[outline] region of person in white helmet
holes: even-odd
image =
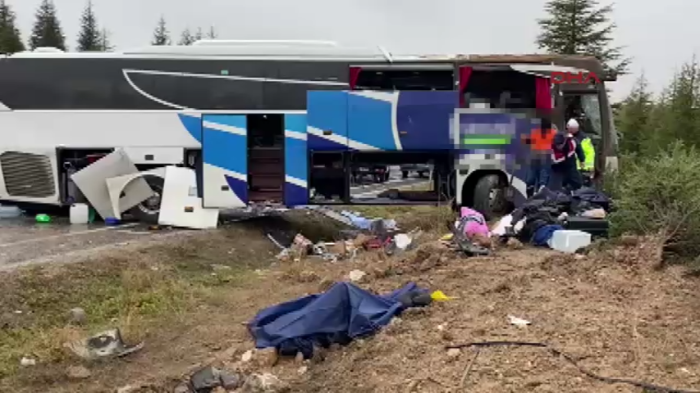
[[[580,128],[580,126],[577,120],[572,118],[567,123],[567,131],[574,136],[582,150],[585,157],[585,159],[579,162],[578,168],[582,172],[584,179],[584,183],[589,183],[593,176],[595,165],[595,149],[591,139]]]

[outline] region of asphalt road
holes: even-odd
[[[394,167],[390,167],[390,177],[385,183],[374,183],[369,176],[364,178],[365,182],[361,185],[351,187],[351,195],[356,198],[369,198],[374,197],[386,190],[413,186],[428,182],[429,178],[419,178],[416,173],[410,173],[407,179],[402,178],[400,167],[396,166]]]
[[[70,225],[66,217],[55,217],[51,223],[41,224],[35,222],[33,217],[22,216],[17,218],[8,219],[0,218],[0,270],[5,270],[24,265],[53,261],[69,262],[73,255],[86,255],[92,252],[99,254],[99,250],[105,247],[117,247],[138,241],[142,242],[147,239],[163,236],[174,231],[150,231],[146,225],[140,224],[127,224],[115,227],[108,227],[103,224],[91,225]]]

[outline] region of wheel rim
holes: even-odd
[[[150,185],[154,192],[154,195],[142,202],[138,205],[138,209],[144,213],[150,215],[159,213],[162,199],[162,188],[158,186]]]
[[[504,212],[506,204],[505,198],[505,194],[503,190],[499,188],[495,188],[490,191],[489,196],[489,206],[493,212]]]

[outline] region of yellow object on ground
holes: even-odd
[[[451,234],[447,234],[440,238],[440,241],[451,241],[453,237],[453,234],[449,233]]]
[[[456,299],[453,297],[449,297],[445,295],[442,291],[438,290],[436,291],[435,291],[431,294],[431,298],[435,301],[444,301]]]

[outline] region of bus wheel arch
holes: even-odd
[[[164,171],[154,170],[151,171],[145,171],[134,175],[129,181],[124,183],[118,191],[118,195],[122,196],[124,191],[130,184],[138,179],[143,179],[153,191],[154,195],[146,200],[141,202],[127,211],[131,215],[140,222],[157,225],[159,217],[164,185]]]
[[[478,170],[469,175],[469,176],[462,186],[461,194],[462,198],[462,205],[472,207],[484,215],[487,220],[489,220],[508,213],[512,208],[512,204],[506,200],[505,192],[508,185],[508,179],[505,173],[499,170]]]

